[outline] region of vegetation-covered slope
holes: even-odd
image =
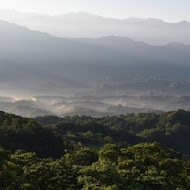
[[[156,143],[144,143],[129,147],[122,148],[116,145],[107,144],[107,145],[100,149],[98,153],[88,148],[83,148],[74,151],[57,160],[47,159],[39,159],[35,154],[18,152],[11,154],[3,149],[0,149],[0,171],[1,190],[66,190],[64,189],[73,190],[81,189],[88,190],[152,190],[174,190],[179,189],[188,190],[190,187],[190,162],[182,160],[181,156],[174,152],[161,146]]]
[[[57,137],[49,130],[44,128],[38,124],[32,119],[23,118],[21,117],[10,114],[4,113],[5,112],[0,112],[0,144],[5,148],[14,151],[18,149],[21,149],[27,151],[36,152],[38,156],[43,157],[51,157],[49,156],[55,157],[59,156],[63,152],[62,141]]]
[[[0,190],[78,190],[141,190],[190,190],[190,170],[189,149],[190,113],[179,109],[179,111],[160,114],[153,114],[123,115],[119,117],[105,117],[101,118],[81,117],[76,116],[72,117],[61,118],[52,116],[40,117],[35,120],[0,112]]]
[[[47,117],[39,117],[35,120],[53,131],[59,136],[68,140],[69,139],[76,143],[80,142],[86,146],[101,146],[107,143],[134,144],[140,142],[154,142],[156,141],[166,146],[182,153],[190,155],[190,113],[182,110],[170,112],[160,114],[150,113],[143,113],[135,115],[133,114],[109,117],[95,118],[83,116],[84,117],[77,117],[79,116],[61,118],[49,116]]]

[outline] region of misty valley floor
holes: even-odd
[[[80,91],[80,94],[71,96],[35,96],[27,98],[9,97],[0,97],[0,109],[6,112],[11,113],[25,117],[32,117],[52,115],[61,117],[78,115],[83,117],[83,115],[95,117],[110,116],[116,116],[134,113],[136,114],[138,113],[151,112],[158,113],[180,109],[190,110],[190,96],[176,95],[169,95],[150,93],[138,94],[138,92],[129,93],[129,95],[122,95],[122,90],[120,95],[115,93],[113,89],[107,90],[105,86],[104,89],[99,91],[95,94],[91,94],[88,92],[84,92],[84,96]]]

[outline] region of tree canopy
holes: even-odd
[[[190,190],[190,158],[189,142],[190,112],[180,111],[158,114],[149,113],[136,115],[132,114],[118,117],[105,117],[101,118],[81,117],[76,116],[63,118],[49,117],[32,119],[20,117],[2,112],[0,113],[0,190],[146,190]]]

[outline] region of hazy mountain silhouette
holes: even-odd
[[[122,19],[107,18],[83,12],[75,13],[71,13],[60,15],[53,15],[55,16],[37,14],[31,13],[21,13],[14,11],[4,11],[0,10],[0,19],[8,21],[29,27],[31,29],[37,30],[49,33],[56,36],[63,37],[75,37],[79,38],[84,37],[95,38],[105,36],[112,36],[110,35],[129,37],[135,40],[143,41],[147,43],[154,44],[164,44],[172,42],[178,42],[188,44],[190,44],[190,23],[186,21],[175,23],[168,23],[161,20],[155,19],[140,19],[136,18]]]
[[[152,46],[142,42],[134,41],[128,38],[120,37],[107,37],[95,39],[89,39],[57,38],[45,33],[30,30],[24,27],[2,21],[0,23],[0,82],[0,87],[5,89],[10,93],[15,92],[23,94],[19,89],[24,89],[26,94],[35,93],[44,94],[53,93],[61,94],[65,92],[69,94],[71,89],[90,89],[105,83],[110,83],[105,86],[114,86],[114,88],[128,88],[131,86],[135,87],[134,81],[140,80],[146,86],[147,79],[151,79],[150,87],[154,87],[154,81],[161,78],[164,88],[172,82],[179,79],[189,80],[190,46],[177,43],[171,43],[164,46]],[[170,82],[165,84],[164,79],[170,80]]]

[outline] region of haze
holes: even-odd
[[[54,115],[63,116],[76,114],[80,115],[103,116],[145,112],[149,111],[155,112],[175,110],[180,108],[190,110],[190,22],[190,14],[188,9],[190,5],[189,1],[167,0],[169,1],[137,0],[99,0],[95,1],[89,0],[37,0],[30,1],[26,0],[7,0],[0,3],[0,17],[0,110],[28,117],[34,117],[42,115]]]
[[[190,0],[0,0],[0,190],[190,190],[190,10]]]
[[[190,5],[190,1],[186,0],[166,0],[168,1],[162,0],[157,1],[155,0],[120,0],[95,0],[97,1],[91,0],[15,0],[1,0],[0,5],[1,9],[15,10],[23,12],[32,12],[50,14],[61,14],[71,12],[86,12],[108,17],[121,18],[135,17],[140,18],[155,18],[164,20],[170,22],[176,22],[184,20],[190,21],[190,14],[189,9]]]

